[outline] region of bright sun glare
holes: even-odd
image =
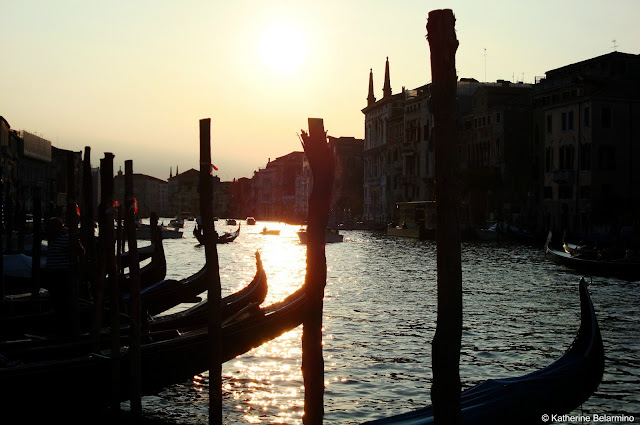
[[[276,72],[290,74],[294,73],[299,67],[304,59],[306,52],[306,41],[300,31],[296,28],[290,25],[282,23],[279,23],[270,25],[264,32],[260,40],[260,54],[263,61]]]

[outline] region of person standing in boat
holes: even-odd
[[[77,313],[76,309],[77,301],[73,299],[78,296],[74,286],[74,280],[71,275],[71,261],[70,238],[68,230],[64,227],[62,219],[53,216],[47,223],[47,235],[48,239],[47,256],[45,268],[47,287],[51,297],[52,306],[56,314],[58,330],[59,334],[69,334],[73,332],[73,321]],[[84,248],[78,239],[78,254],[84,254]]]

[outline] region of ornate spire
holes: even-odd
[[[392,90],[390,84],[389,62],[388,58],[388,56],[386,60],[385,71],[385,78],[383,90],[383,98],[390,97],[392,94]]]
[[[172,168],[170,165],[170,174],[169,178],[172,178],[173,177],[172,172]]]
[[[372,105],[376,102],[376,97],[375,99],[374,93],[373,78],[372,69],[370,69],[369,88],[367,100],[367,106],[371,106]]]

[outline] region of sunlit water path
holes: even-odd
[[[346,231],[345,242],[327,245],[328,279],[324,303],[325,424],[352,424],[430,404],[431,368],[431,342],[435,329],[436,307],[436,248],[434,242],[389,238],[376,232]],[[578,274],[545,261],[542,248],[502,243],[471,243],[463,245],[464,325],[460,369],[464,388],[486,379],[520,375],[548,365],[570,346],[579,326]],[[301,423],[304,392],[301,371],[301,326],[223,365],[223,403],[225,423]],[[604,379],[596,393],[575,414],[640,415],[640,282],[629,283],[613,279],[594,278],[590,288],[603,335],[606,359]],[[232,244],[218,245],[223,296],[245,286],[255,274],[254,252],[259,249],[268,278],[269,293],[263,306],[281,300],[304,283],[306,247],[299,243],[295,226],[269,222],[247,227],[243,220],[240,236]],[[208,376],[206,372],[185,383],[143,400],[143,410],[183,424],[205,424],[208,420]],[[164,240],[170,278],[183,278],[195,272],[204,264],[204,250],[192,236],[193,221],[186,223],[184,240]],[[279,236],[259,234],[264,226],[282,229]],[[236,229],[219,221],[218,232]]]

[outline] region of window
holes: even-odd
[[[563,112],[561,115],[561,127],[562,131],[566,131],[567,129],[567,113]]]
[[[603,129],[608,129],[612,128],[612,122],[613,116],[612,118],[613,113],[611,107],[605,106],[606,107],[602,107],[601,114],[601,125]]]
[[[500,123],[501,121],[501,114],[502,113],[498,112],[496,114],[496,123]]]
[[[580,170],[590,170],[591,168],[591,143],[583,145],[580,148]]]
[[[600,146],[598,154],[598,161],[599,169],[604,170],[615,170],[616,166],[616,151],[615,147],[611,146]]]
[[[550,172],[552,171],[553,163],[553,148],[549,146],[546,150],[545,155],[545,170],[546,172]]]
[[[544,199],[552,199],[552,187],[550,186],[545,186],[543,190],[543,195]]]
[[[580,188],[580,199],[590,199],[591,195],[590,194],[590,186],[586,185],[581,185]]]
[[[573,130],[574,128],[573,121],[574,123],[574,115],[573,111],[569,111],[567,117],[567,130]]]
[[[585,107],[583,114],[584,114],[583,120],[584,124],[584,127],[590,127],[590,109],[589,107]]]
[[[547,134],[551,134],[552,132],[552,115],[550,114],[546,116],[546,132]]]

